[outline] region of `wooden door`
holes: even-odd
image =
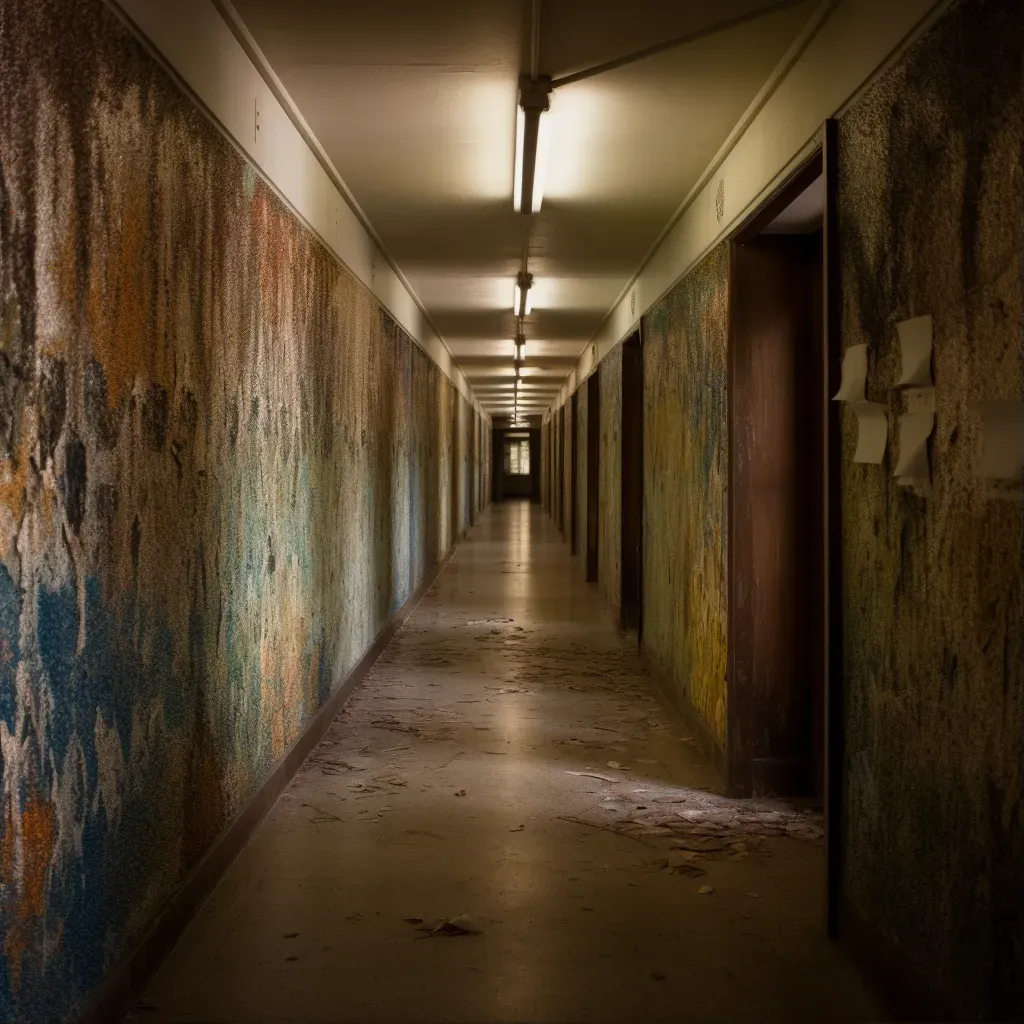
[[[762,235],[734,244],[732,266],[730,362],[729,686],[728,753],[730,789],[738,793],[790,795],[821,793],[824,704],[824,585],[822,287],[822,234]]]
[[[643,466],[643,371],[641,338],[638,332],[623,344],[622,359],[621,473],[621,590],[620,597],[621,621],[624,628],[638,630],[638,642],[642,626]]]
[[[571,398],[570,431],[570,459],[569,476],[570,480],[569,501],[570,545],[571,554],[575,556],[578,552],[578,501],[577,497],[578,489],[578,455],[579,431],[578,392],[574,392]]]
[[[586,506],[587,510],[586,523],[586,581],[591,582],[598,582],[598,550],[600,471],[600,370],[598,366],[587,380],[587,487]]]

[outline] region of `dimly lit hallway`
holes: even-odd
[[[714,772],[639,666],[630,637],[617,633],[597,591],[569,566],[568,548],[542,511],[525,503],[494,505],[481,519],[227,874],[147,991],[136,1018],[145,1021],[367,1020],[789,1020],[866,1019],[878,1014],[853,970],[824,935],[822,849],[815,836],[818,818],[713,798]],[[470,914],[483,934],[430,938],[407,918],[433,919]]]

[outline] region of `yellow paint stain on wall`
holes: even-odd
[[[729,260],[727,247],[719,247],[644,318],[644,477],[644,647],[663,675],[709,726],[724,748],[727,725],[727,499],[728,465],[726,404]]]

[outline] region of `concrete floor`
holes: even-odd
[[[883,1016],[851,965],[823,935],[823,853],[819,818],[781,805],[726,800],[715,795],[717,775],[638,663],[631,638],[618,632],[595,587],[586,585],[547,515],[524,504],[505,504],[486,513],[214,892],[147,990],[132,1018],[145,1021],[870,1020]],[[466,913],[480,933],[447,937],[418,929]]]

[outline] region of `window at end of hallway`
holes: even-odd
[[[521,475],[525,476],[530,474],[530,448],[528,436],[527,438],[506,439],[504,450],[504,470],[506,475]]]

